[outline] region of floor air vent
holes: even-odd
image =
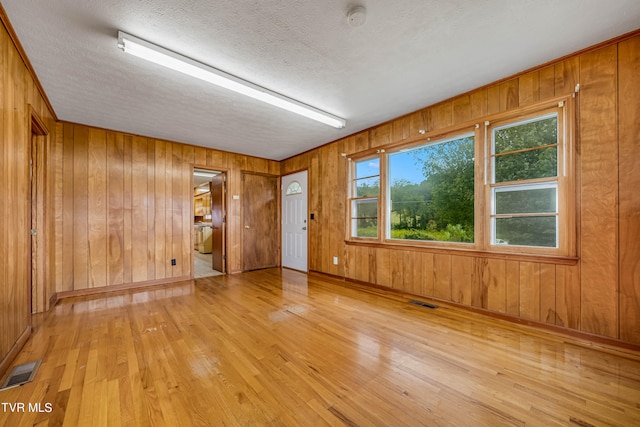
[[[24,384],[33,380],[41,363],[41,359],[37,361],[31,362],[16,366],[12,369],[9,375],[0,388],[0,390],[19,386]]]
[[[410,300],[409,302],[410,304],[419,306],[431,309],[437,309],[438,307],[438,306],[421,301],[417,300]]]

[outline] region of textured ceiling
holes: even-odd
[[[344,0],[5,0],[1,2],[59,118],[63,120],[280,160],[407,113],[638,28],[640,21],[640,0],[360,0],[368,12],[365,25],[350,28],[345,15],[354,2]],[[182,75],[124,53],[117,48],[118,29],[346,119],[346,128],[338,130]]]

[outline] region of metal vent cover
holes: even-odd
[[[30,362],[23,364],[15,366],[11,371],[8,376],[0,387],[0,390],[6,389],[19,386],[24,384],[33,380],[41,363],[41,359],[36,361]]]
[[[437,309],[438,307],[438,306],[421,301],[417,300],[410,300],[409,303],[410,304],[419,306],[431,309]]]

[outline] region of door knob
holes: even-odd
[[[302,230],[307,230],[307,227],[302,227]]]
[[[247,225],[244,226],[245,229],[249,229],[251,227]]]

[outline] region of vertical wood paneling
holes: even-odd
[[[73,228],[73,249],[74,289],[84,289],[88,287],[88,241],[88,170],[87,166],[88,152],[88,128],[83,127],[75,128],[74,135],[73,154],[74,160],[73,213],[74,211]]]
[[[155,254],[157,234],[156,211],[155,205],[156,201],[155,192],[156,194],[155,159],[155,152],[157,145],[154,140],[149,139],[147,142],[147,181],[146,185],[147,193],[146,197],[147,201],[147,227],[146,231],[147,235],[147,257],[146,261],[147,271],[147,280],[152,280],[157,278],[155,270],[156,261]]]
[[[554,66],[547,66],[539,71],[539,99],[544,100],[555,96],[555,70]]]
[[[500,111],[505,111],[513,109],[519,107],[519,87],[517,79],[513,79],[502,83],[499,85],[500,95],[499,105]]]
[[[321,183],[319,171],[319,153],[316,151],[312,157],[308,169],[308,185],[309,190],[308,194],[309,200],[309,221],[308,219],[309,227],[309,270],[314,271],[321,271],[321,257],[323,253],[322,249],[316,245],[311,243],[319,241],[321,236],[318,217],[322,204]],[[310,218],[313,213],[313,220]],[[283,172],[283,175],[288,173]]]
[[[473,258],[464,256],[451,256],[451,295],[452,301],[466,305],[472,305],[472,299],[476,302],[479,298],[472,298],[472,281],[475,276],[473,270],[474,266],[474,262]]]
[[[391,143],[391,138],[392,126],[388,123],[379,126],[371,130],[370,134],[371,146],[375,147]]]
[[[620,43],[618,52],[619,74],[619,150],[619,174],[620,260],[620,339],[640,344],[640,180],[640,35]]]
[[[519,278],[519,316],[525,319],[540,321],[540,265],[537,263],[521,262],[519,268],[520,277]]]
[[[108,260],[107,281],[108,285],[115,285],[122,284],[124,279],[123,273],[124,271],[124,212],[124,141],[122,135],[118,135],[113,132],[108,132],[106,144],[107,154],[108,180],[108,208],[107,212],[108,216],[108,231],[107,246]]]
[[[434,263],[434,254],[430,253],[421,253],[421,261],[422,283],[422,295],[429,296],[434,296],[434,278],[435,274]]]
[[[132,243],[133,233],[132,227],[133,221],[132,196],[132,164],[133,136],[129,135],[124,135],[123,139],[124,149],[124,155],[123,180],[124,184],[123,197],[123,206],[124,204],[123,219],[124,230],[123,237],[123,283],[131,283],[133,280],[133,247]]]
[[[539,80],[540,76],[538,71],[534,71],[519,77],[518,82],[518,86],[519,94],[518,98],[519,102],[519,106],[523,106],[531,104],[539,101]]]
[[[520,286],[520,263],[516,261],[506,261],[505,284],[506,282],[506,313],[515,316],[520,316],[520,292],[519,294]]]
[[[396,250],[390,252],[390,260],[391,282],[391,287],[395,289],[402,290],[404,285],[404,276],[403,278],[404,267],[403,263],[404,259],[404,251],[400,251]]]
[[[580,72],[579,57],[573,57],[555,65],[555,93],[558,95],[568,94],[574,92],[576,84],[580,83]]]
[[[355,279],[364,282],[369,282],[369,254],[370,248],[366,247],[356,247],[354,253],[354,262],[352,266],[353,273]]]
[[[167,153],[165,141],[155,140],[154,176],[155,202],[154,201],[155,213],[155,242],[154,249],[155,279],[163,279],[167,277],[167,259],[169,259],[166,253],[167,242],[170,242],[171,235],[167,233],[166,225],[167,217],[167,204],[169,199],[167,191],[166,173],[167,167]],[[200,153],[202,163],[206,162],[206,149]]]
[[[556,325],[573,329],[580,330],[581,297],[580,286],[580,271],[579,266],[556,266]]]
[[[616,91],[617,87],[616,46],[611,46],[583,55],[580,59],[580,75],[584,85],[580,92],[580,144],[581,166],[581,246],[582,268],[581,280],[582,312],[581,326],[583,331],[611,337],[618,337],[618,216],[617,208],[618,198],[618,157]]]
[[[182,227],[183,203],[181,195],[184,194],[182,174],[183,176],[182,165],[182,144],[172,143],[172,170],[173,174],[172,179],[172,209],[171,213],[172,225],[172,243],[171,258],[176,260],[176,265],[170,265],[172,277],[182,277],[182,237],[183,229]],[[180,259],[180,264],[177,263]]]
[[[502,313],[506,313],[506,264],[505,260],[487,259],[483,263],[484,267],[482,271],[482,281],[483,285],[486,289],[487,295],[486,308],[492,311]]]
[[[376,284],[383,286],[391,287],[392,282],[391,277],[390,250],[385,248],[376,248],[376,277],[377,279]]]
[[[63,153],[61,153],[63,164],[62,188],[61,190],[63,202],[62,224],[61,228],[62,234],[61,238],[62,242],[62,281],[57,284],[56,291],[71,291],[74,287],[74,264],[73,260],[74,254],[74,175],[74,125],[67,123],[63,123]]]
[[[471,119],[474,119],[488,115],[487,114],[487,90],[479,90],[474,92],[470,95],[470,99]]]
[[[317,232],[321,237],[344,225],[348,206],[337,207],[331,194],[334,188],[342,184],[331,178],[335,172],[347,174],[348,164],[331,165],[330,146],[347,147],[343,152],[353,153],[371,146],[380,147],[388,143],[396,143],[412,135],[421,120],[427,131],[513,109],[564,94],[571,94],[578,83],[582,86],[577,98],[576,182],[577,232],[579,262],[575,265],[556,265],[549,263],[521,262],[516,257],[505,260],[479,256],[468,273],[459,257],[408,249],[375,248],[375,257],[375,283],[423,295],[456,301],[509,315],[614,337],[617,333],[616,324],[620,324],[620,338],[640,343],[638,328],[640,312],[637,260],[640,256],[636,229],[638,206],[638,165],[636,161],[638,122],[638,42],[636,37],[622,42],[618,59],[615,45],[570,58],[420,110],[368,130],[368,141],[362,133],[345,138],[311,153],[317,155],[318,171],[315,175],[321,197],[315,210],[323,213]],[[322,237],[317,252],[319,270],[340,275],[328,262],[335,248],[329,248]],[[283,161],[283,168],[309,164],[307,154]],[[420,285],[416,281],[415,258],[417,253],[420,261]],[[616,97],[616,73],[620,74],[620,101]],[[350,253],[351,247],[340,242],[337,246]],[[346,266],[345,276],[358,274],[348,269],[356,266]],[[373,276],[371,259],[368,266],[370,281]],[[619,155],[616,128],[620,126]],[[618,193],[621,201],[618,215]],[[620,254],[616,249],[619,238]]]
[[[164,206],[165,210],[164,231],[165,237],[163,247],[163,253],[157,255],[163,258],[159,261],[164,265],[164,273],[163,278],[168,278],[173,277],[173,268],[171,265],[171,261],[173,250],[173,175],[174,171],[173,164],[173,144],[169,142],[164,142],[164,153],[163,160],[165,167],[159,178],[161,181],[164,174]]]
[[[182,259],[182,276],[189,276],[193,275],[192,269],[193,263],[193,245],[192,241],[193,217],[193,199],[191,195],[193,189],[192,182],[193,176],[194,150],[194,146],[183,145],[182,170],[182,206],[182,247],[181,251]],[[260,162],[261,167],[264,164]]]
[[[540,313],[539,315],[540,321],[551,324],[556,324],[556,266],[552,264],[540,264],[540,280],[539,284],[540,288]]]
[[[148,222],[147,209],[148,196],[147,189],[147,139],[143,137],[133,136],[132,143],[131,196],[132,222],[131,246],[132,262],[132,282],[139,282],[146,281],[148,277],[147,266],[147,226]]]
[[[420,254],[412,251],[406,251],[404,257],[403,276],[403,289],[407,292],[413,294],[420,294],[421,290],[421,278],[419,269],[414,268],[418,265]]]
[[[0,25],[0,197],[2,203],[0,207],[0,377],[9,366],[11,356],[19,350],[19,346],[29,334],[31,325],[31,275],[32,261],[30,227],[30,204],[31,188],[29,176],[29,160],[31,153],[31,133],[29,129],[32,111],[43,121],[46,128],[51,132],[56,128],[52,115],[41,98],[4,25]],[[36,260],[46,277],[34,277],[34,283],[40,284],[35,293],[40,298],[48,295],[48,283],[53,280],[50,269],[60,258],[51,257],[51,249],[56,247],[53,241],[46,241],[54,228],[56,215],[51,209],[52,205],[63,206],[63,198],[56,192],[57,199],[53,199],[54,188],[47,178],[56,174],[62,179],[62,164],[51,167],[49,161],[59,160],[55,156],[56,142],[61,145],[62,141],[52,141],[52,151],[47,138],[42,138],[38,141],[40,149],[35,155],[40,163],[35,173],[38,184],[38,202],[33,208],[41,216],[37,217],[39,232],[38,242],[47,245],[36,248],[39,256]],[[34,300],[36,308],[44,308],[49,301]],[[55,138],[56,133],[52,133],[49,138]]]
[[[240,194],[238,185],[241,170],[253,168],[261,172],[279,170],[278,162],[198,148],[187,145],[87,127],[83,125],[65,123],[60,126],[60,153],[56,153],[62,163],[56,187],[61,194],[58,230],[63,251],[54,276],[63,278],[55,283],[56,292],[81,290],[87,287],[100,287],[153,281],[177,277],[189,277],[192,273],[192,203],[193,192],[190,188],[193,165],[208,162],[210,167],[225,169],[231,156],[232,162],[228,175],[229,194]],[[229,272],[239,272],[241,263],[240,242],[240,214],[232,199],[228,212],[228,234],[229,250],[227,264]],[[171,258],[176,258],[176,266],[171,266]]]
[[[444,102],[446,103],[439,104],[431,108],[431,118],[432,126],[430,130],[434,130],[444,128],[453,125],[453,113],[452,102]]]
[[[451,300],[451,256],[443,254],[434,254],[434,297],[447,300]]]
[[[453,124],[457,124],[465,122],[471,120],[471,104],[470,97],[467,95],[456,98],[452,102],[452,109],[453,119],[452,117]]]
[[[88,210],[88,225],[89,287],[101,287],[107,285],[107,268],[108,264],[107,255],[107,165],[106,131],[97,129],[90,129],[88,147],[88,179],[87,188]]]
[[[52,234],[48,237],[49,242],[54,241],[52,258],[54,262],[52,266],[53,270],[52,276],[53,280],[49,282],[49,295],[53,295],[56,289],[51,287],[58,283],[63,283],[63,238],[57,238],[57,236],[63,236],[62,229],[64,222],[64,194],[63,190],[64,170],[64,160],[63,156],[64,150],[63,127],[62,123],[57,123],[55,129],[55,136],[51,143],[52,149],[51,163],[53,168],[52,185],[54,193],[54,199],[53,214],[55,221],[55,225]]]

